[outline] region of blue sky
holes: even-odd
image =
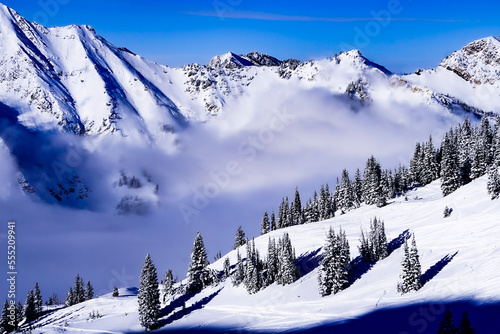
[[[498,1],[478,1],[474,2],[397,0],[319,1],[206,0],[184,1],[145,0],[141,1],[119,0],[22,0],[3,0],[4,4],[15,9],[26,18],[50,26],[73,24],[89,24],[113,44],[126,47],[147,58],[171,66],[181,66],[188,63],[208,63],[212,56],[230,51],[237,53],[245,53],[256,50],[273,55],[280,59],[294,58],[306,60],[332,56],[342,50],[356,48],[361,50],[365,56],[397,72],[412,72],[419,68],[429,68],[437,66],[446,55],[475,39],[492,35],[500,36],[500,27],[498,17],[500,5]]]

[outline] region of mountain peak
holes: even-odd
[[[345,52],[346,55],[353,58],[357,58],[359,57],[364,58],[364,57],[361,52],[361,51],[357,49],[355,49]]]
[[[485,38],[479,39],[468,44],[461,49],[452,53],[443,60],[439,66],[451,71],[455,73],[465,80],[477,85],[484,84],[492,84],[498,81],[498,74],[500,70],[500,42],[499,38],[491,36]]]
[[[225,68],[232,69],[245,67],[250,66],[279,66],[282,62],[274,57],[255,51],[245,54],[238,55],[232,52],[228,52],[224,54],[213,57],[208,65],[209,67],[216,68]]]
[[[244,58],[250,61],[256,66],[279,66],[282,62],[276,58],[269,55],[258,52],[256,50],[245,55],[240,55]]]
[[[227,53],[213,57],[208,65],[209,67],[216,68],[226,68],[231,69],[244,67],[248,66],[252,66],[253,64],[247,60],[237,55],[232,52],[227,52]]]
[[[336,56],[335,59],[345,60],[354,61],[355,63],[359,63],[365,65],[369,67],[375,68],[387,75],[393,75],[391,74],[393,73],[383,66],[376,63],[363,56],[360,50],[356,49],[348,51],[344,52],[341,52],[340,55]]]

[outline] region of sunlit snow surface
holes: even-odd
[[[442,67],[416,75],[398,76],[373,63],[354,50],[329,59],[301,62],[297,66],[271,67],[215,68],[195,64],[176,69],[157,64],[109,43],[89,26],[45,28],[28,22],[13,11],[0,5],[0,138],[0,222],[17,221],[18,299],[23,302],[27,292],[38,281],[45,300],[55,291],[62,300],[77,273],[93,283],[99,296],[111,292],[114,286],[135,286],[145,254],[150,252],[161,277],[167,269],[184,278],[195,233],[202,232],[210,259],[218,252],[231,250],[235,229],[241,224],[249,237],[258,234],[263,211],[276,210],[282,196],[291,196],[298,185],[304,203],[320,185],[328,182],[332,191],[343,167],[353,175],[373,153],[386,169],[408,164],[416,141],[428,140],[430,134],[437,145],[445,131],[462,120],[470,106],[498,113],[497,84],[479,86],[468,82]],[[400,249],[380,264],[352,286],[353,296],[366,296],[367,302],[349,301],[359,307],[321,306],[325,301],[345,298],[346,293],[318,300],[314,270],[294,285],[249,296],[242,290],[223,285],[196,298],[219,291],[202,311],[213,313],[200,323],[216,326],[236,325],[243,328],[285,328],[360,315],[375,308],[369,300],[377,300],[378,308],[393,304]],[[367,225],[371,216],[378,214],[387,222],[390,239],[414,228],[422,246],[424,270],[460,250],[459,245],[438,251],[444,244],[429,237],[431,230],[459,218],[457,209],[449,220],[440,221],[445,202],[435,206],[435,223],[416,221],[431,212],[424,207],[430,198],[416,202],[412,193],[407,204],[393,204],[386,209],[363,208],[334,220],[348,231],[354,255],[360,224]],[[444,269],[457,271],[461,289],[480,299],[496,295],[486,287],[476,291],[477,284],[496,286],[495,279],[481,277],[495,272],[479,269],[467,275],[456,265],[468,263],[461,260],[465,253],[460,251]],[[327,223],[320,223],[299,232],[290,231],[298,253],[315,252],[322,246]],[[447,60],[464,66],[480,79],[490,79],[496,70],[481,57],[464,62],[461,53]],[[130,309],[129,317],[108,325],[118,331],[138,330],[132,296],[116,300],[116,308]],[[89,197],[60,200],[46,190],[60,185],[69,191],[75,184]],[[374,289],[361,289],[368,276],[385,271],[376,269],[385,265],[393,274],[391,283],[381,284],[379,276],[374,277]],[[443,286],[430,293],[429,288],[439,280],[439,273],[419,294],[397,298],[402,301],[424,294],[424,301],[447,293]],[[494,236],[493,223],[485,227],[471,217],[471,233]],[[490,251],[480,239],[471,238],[464,245],[477,250],[474,260]],[[87,321],[87,305],[80,315],[80,324],[104,330],[103,320]],[[198,310],[168,326],[194,326]],[[475,190],[483,195],[470,197],[462,207],[482,198],[488,206],[484,185]],[[141,188],[122,184],[123,176],[139,180]],[[498,52],[498,40],[489,38],[486,50]],[[298,309],[308,317],[291,316],[288,323],[282,319]],[[231,53],[213,58],[227,64],[233,58]],[[355,82],[360,90],[349,95],[345,92]],[[241,306],[230,305],[230,300],[247,300]],[[390,220],[391,212],[409,218]],[[454,225],[442,230],[455,233],[461,232]],[[0,282],[0,291],[7,291],[5,279]],[[0,230],[0,241],[6,240],[6,230]],[[226,311],[242,307],[241,315]],[[264,246],[268,237],[256,242]],[[404,213],[392,208],[402,205]]]
[[[276,332],[322,326],[325,332],[337,328],[349,332],[349,328],[365,328],[365,333],[434,333],[447,305],[451,306],[457,325],[463,310],[467,310],[477,332],[494,333],[500,322],[493,312],[498,312],[500,300],[500,249],[498,245],[500,205],[486,194],[486,179],[482,177],[442,199],[439,181],[407,194],[407,199],[397,198],[384,208],[365,206],[329,220],[275,231],[255,239],[255,243],[261,254],[266,256],[268,237],[277,237],[288,231],[302,270],[307,273],[294,283],[287,286],[272,285],[254,295],[249,295],[243,286],[233,287],[230,280],[206,289],[186,301],[184,311],[175,296],[164,303],[163,330],[181,331],[214,330]],[[333,296],[320,297],[318,290],[316,261],[321,252],[327,230],[332,226],[346,231],[351,248],[351,257],[357,257],[361,226],[367,228],[372,217],[378,217],[384,220],[389,243],[396,246],[388,258],[381,260],[344,290]],[[137,317],[137,302],[132,290],[120,292],[132,296],[115,298],[105,295],[94,300],[50,313],[37,323],[44,325],[35,331],[40,333],[59,332],[62,328],[71,333],[84,331],[99,332],[134,332],[140,330]],[[403,250],[394,239],[413,232],[417,242],[425,285],[417,292],[399,296],[396,290],[400,272]],[[442,218],[445,205],[454,210],[449,218]],[[99,312],[101,319],[88,320],[91,311]],[[236,250],[227,254],[233,265],[236,260]],[[222,260],[211,264],[212,268],[222,270]],[[245,256],[245,246],[239,250]],[[392,322],[382,323],[392,318]]]

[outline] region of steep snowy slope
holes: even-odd
[[[174,69],[148,61],[124,48],[118,48],[106,41],[89,26],[73,26],[48,28],[27,21],[13,10],[2,5],[0,9],[0,65],[0,101],[18,111],[20,123],[32,129],[51,130],[92,135],[117,132],[132,139],[139,138],[148,142],[161,142],[189,121],[204,121],[224,110],[231,110],[230,102],[249,92],[248,87],[256,76],[268,75],[284,79],[282,83],[284,90],[288,83],[286,79],[292,80],[303,89],[324,88],[336,93],[361,94],[362,98],[369,98],[371,87],[382,80],[387,90],[393,91],[390,98],[395,99],[401,94],[410,95],[414,103],[424,103],[446,108],[454,102],[438,94],[408,85],[401,85],[398,78],[381,66],[371,62],[355,50],[332,58],[318,61],[302,62],[293,60],[281,61],[271,56],[255,52],[244,55],[229,53],[214,57],[207,66],[195,64],[189,65],[181,69]],[[494,53],[492,48],[490,53],[483,52],[483,63],[470,63],[478,74],[487,62]],[[485,79],[491,81],[499,72],[491,72]],[[469,54],[460,58],[470,59]]]
[[[229,280],[187,299],[180,296],[169,297],[163,304],[163,330],[182,331],[252,331],[269,333],[318,327],[325,333],[337,329],[342,333],[356,332],[351,328],[363,328],[366,333],[434,333],[447,305],[451,305],[457,323],[463,309],[469,312],[471,322],[477,333],[494,333],[500,322],[494,313],[500,311],[500,275],[497,270],[500,266],[500,250],[497,240],[500,230],[497,220],[500,210],[498,200],[492,201],[486,192],[486,180],[484,176],[443,199],[441,194],[439,181],[407,194],[408,200],[398,198],[385,207],[365,206],[330,220],[278,230],[254,239],[261,256],[266,257],[268,239],[288,232],[295,248],[302,274],[299,280],[287,286],[272,285],[251,296],[243,286],[233,287]],[[318,292],[317,267],[329,226],[346,231],[352,258],[357,257],[361,225],[366,229],[373,216],[384,220],[391,253],[357,278],[348,288],[335,295],[321,298]],[[115,332],[138,331],[136,296],[114,298],[103,296],[91,301],[50,313],[38,322],[37,333],[53,333],[63,329],[69,333],[84,331]],[[415,235],[421,261],[424,285],[418,292],[400,295],[396,289],[400,274],[403,251],[400,243],[411,234]],[[210,266],[221,271],[223,259],[227,256],[233,265],[236,261],[236,251],[232,251]],[[454,210],[449,218],[442,218],[445,205]],[[89,320],[89,313],[99,312],[101,319]],[[374,312],[378,312],[380,319],[365,317]],[[239,250],[245,256],[245,246]]]
[[[459,98],[466,103],[486,111],[500,112],[500,39],[493,37],[486,37],[472,42],[455,52],[446,57],[436,69],[428,70],[420,70],[416,73],[405,77],[406,79],[419,85],[425,86],[434,91],[453,96]]]
[[[291,109],[286,104],[301,95],[301,116],[309,122],[325,123],[315,110],[326,111],[336,104],[335,113],[328,116],[329,122],[337,121],[339,110],[355,113],[364,110],[363,117],[382,119],[399,126],[413,126],[407,117],[413,108],[421,110],[432,123],[451,119],[453,114],[482,113],[458,100],[411,83],[369,60],[355,50],[340,54],[332,58],[305,62],[294,60],[281,61],[271,56],[255,52],[244,55],[229,53],[214,57],[208,65],[191,64],[181,68],[171,68],[153,63],[123,48],[116,47],[101,37],[89,26],[72,26],[48,28],[27,21],[13,10],[2,5],[0,9],[0,105],[1,110],[0,135],[20,169],[22,189],[29,189],[31,194],[46,201],[77,207],[92,207],[106,188],[95,192],[95,183],[102,183],[102,179],[92,180],[95,175],[103,175],[109,191],[123,166],[104,171],[92,169],[100,163],[86,164],[94,152],[106,156],[106,145],[115,145],[112,152],[131,151],[128,145],[158,148],[162,157],[186,153],[187,147],[202,147],[203,143],[195,143],[197,137],[207,130],[217,132],[213,137],[224,137],[227,131],[245,133],[250,129],[261,130],[269,125],[262,122],[263,117],[280,110]],[[186,131],[210,120],[210,127]],[[136,195],[126,195],[131,202],[141,202]],[[202,142],[213,140],[202,135]],[[253,120],[242,127],[241,121]],[[139,169],[149,169],[146,162]],[[158,202],[155,193],[152,202]],[[112,201],[111,208],[118,204]]]
[[[181,125],[185,120],[173,102],[159,89],[144,77],[136,67],[131,64],[130,58],[139,58],[139,63],[153,66],[125,49],[118,49],[97,35],[90,26],[69,26],[48,29],[27,21],[11,9],[1,5],[0,18],[2,32],[1,73],[0,98],[5,103],[19,110],[19,121],[27,127],[42,130],[57,130],[79,134],[89,134],[110,133],[120,130],[124,136],[145,134],[157,136],[165,128]]]

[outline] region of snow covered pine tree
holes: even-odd
[[[192,251],[191,256],[191,261],[189,265],[187,276],[188,276],[188,282],[187,293],[195,293],[202,290],[205,287],[211,284],[210,272],[207,267],[209,263],[207,258],[207,254],[205,248],[202,236],[198,231],[194,242]]]
[[[138,309],[140,323],[147,331],[155,329],[158,325],[159,312],[160,306],[157,272],[149,254],[147,254],[140,276],[140,283],[138,296],[139,310]]]
[[[349,245],[345,233],[340,228],[339,235],[335,234],[333,227],[331,226],[327,235],[327,240],[324,249],[323,255],[318,274],[319,291],[322,296],[326,296],[331,294],[335,294],[344,289],[347,283],[348,274],[350,267],[350,256]]]
[[[246,244],[246,237],[244,232],[242,228],[242,226],[239,226],[236,232],[235,238],[235,242],[233,248],[233,249],[237,249],[237,248]]]
[[[420,289],[422,285],[421,280],[421,266],[419,260],[418,251],[416,245],[415,237],[413,234],[411,249],[409,249],[407,241],[405,241],[404,248],[404,255],[402,263],[402,272],[400,276],[400,283],[398,283],[397,290],[402,294],[407,293],[412,291],[416,291]]]

